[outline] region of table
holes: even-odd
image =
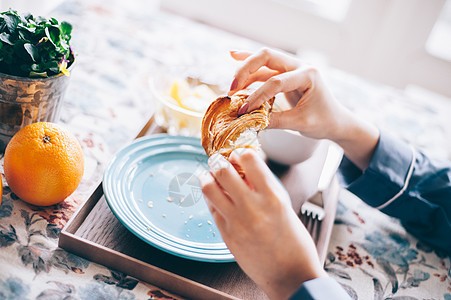
[[[111,156],[121,147],[130,141],[152,114],[152,102],[147,83],[150,78],[169,68],[183,68],[203,76],[226,87],[237,65],[228,57],[227,50],[242,48],[252,50],[260,48],[260,44],[157,10],[157,2],[141,0],[127,1],[76,0],[65,2],[53,12],[53,16],[69,21],[74,25],[73,46],[78,54],[60,121],[74,133],[81,142],[85,157],[85,173],[78,190],[65,201],[54,207],[44,208],[33,207],[21,201],[6,187],[4,191],[0,211],[0,299],[180,299],[175,295],[67,252],[57,247],[59,233],[70,217],[96,187]],[[399,222],[369,207],[346,191],[342,191],[325,267],[329,274],[340,282],[354,299],[451,299],[451,283],[450,258],[428,247],[406,232]],[[449,115],[451,102],[409,97],[401,91],[377,84],[337,70],[327,69],[325,73],[333,92],[352,109],[375,122],[383,128],[438,157],[451,159]]]

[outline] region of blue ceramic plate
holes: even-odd
[[[122,149],[115,155],[104,173],[103,188],[107,202],[112,211],[122,224],[142,240],[166,252],[188,259],[207,262],[232,262],[234,258],[223,241],[204,200],[198,179],[198,175],[204,170],[208,170],[207,157],[198,138],[175,136],[160,134],[139,139]]]

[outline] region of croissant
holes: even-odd
[[[264,103],[257,109],[243,115],[239,116],[238,111],[252,91],[247,90],[242,90],[230,97],[226,96],[221,96],[211,103],[206,112],[202,121],[201,134],[201,143],[208,156],[216,153],[220,153],[227,159],[232,151],[238,148],[259,148],[259,144],[257,138],[257,133],[269,125],[269,118],[275,98],[274,97]]]

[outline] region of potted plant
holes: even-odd
[[[54,18],[47,19],[42,17],[34,17],[29,14],[23,16],[12,10],[0,13],[0,151],[3,152],[12,136],[23,127],[34,122],[43,121],[56,122],[59,118],[63,97],[68,85],[71,66],[73,65],[75,58],[70,45],[72,26],[66,22],[60,22]]]

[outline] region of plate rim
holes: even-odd
[[[217,249],[218,250],[226,253],[214,253],[216,249],[202,249],[208,253],[201,253],[194,251],[187,250],[186,248],[198,249],[201,250],[201,248],[187,246],[177,242],[173,242],[185,247],[180,248],[167,244],[160,240],[154,237],[155,233],[151,232],[147,232],[142,229],[129,218],[120,211],[120,207],[117,203],[126,201],[119,195],[119,199],[113,200],[108,198],[118,198],[109,187],[113,187],[114,175],[114,167],[129,154],[149,147],[151,148],[157,145],[162,145],[156,142],[166,138],[173,143],[169,145],[179,145],[188,144],[203,149],[200,142],[200,138],[185,136],[177,136],[164,133],[154,134],[155,135],[141,137],[135,140],[131,143],[120,148],[113,156],[107,165],[103,174],[102,185],[106,201],[110,209],[118,220],[133,234],[146,243],[165,252],[176,256],[195,261],[220,263],[235,262],[235,258],[225,244],[225,248]],[[141,218],[134,215],[133,217],[142,222]],[[190,152],[186,148],[185,152]],[[129,213],[133,213],[130,209]],[[212,253],[207,252],[212,251]]]

